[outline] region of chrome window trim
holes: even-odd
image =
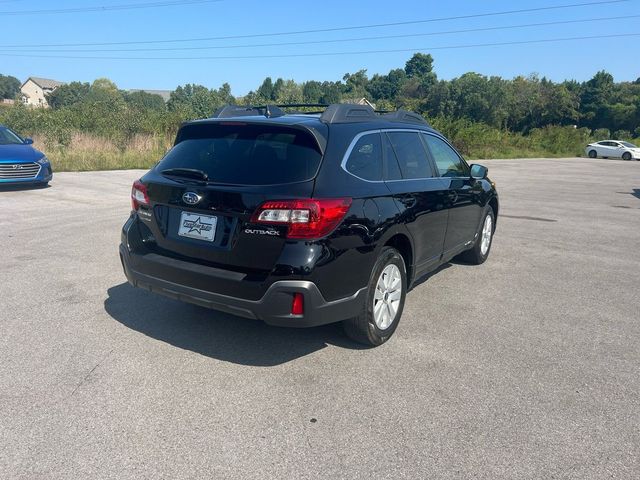
[[[348,171],[346,167],[347,162],[357,142],[364,136],[372,134],[381,134],[389,132],[413,133],[422,134],[432,134],[424,130],[416,129],[401,129],[387,128],[385,129],[381,129],[369,130],[358,133],[351,142],[341,162],[341,167],[347,174],[367,183],[374,183],[378,184],[382,183],[403,182],[409,182],[431,180],[439,180],[443,178],[460,178],[458,177],[446,177],[436,176],[418,178],[390,180],[384,180],[375,181],[364,179]],[[442,138],[436,135],[435,134],[436,138]],[[463,179],[467,177],[459,177]],[[424,152],[428,154],[430,152]]]
[[[350,156],[358,141],[363,137],[367,135],[371,135],[376,134],[381,135],[382,130],[378,129],[374,130],[365,131],[358,133],[352,140],[344,155],[341,163],[341,167],[347,174],[356,178],[362,181],[370,183],[384,183],[384,179],[379,181],[373,180],[368,180],[360,177],[352,173],[347,170],[346,165]],[[384,170],[383,175],[384,177]]]

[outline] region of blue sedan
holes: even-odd
[[[0,125],[0,185],[11,184],[29,184],[46,185],[51,180],[53,175],[52,168],[49,161],[45,155],[32,146],[33,142],[29,137],[24,139],[7,127]]]

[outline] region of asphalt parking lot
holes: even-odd
[[[349,342],[335,325],[306,330],[280,329],[170,300],[128,286],[122,273],[117,250],[120,228],[128,214],[130,185],[142,172],[57,173],[50,189],[0,190],[0,479],[251,478],[392,478],[525,478],[640,478],[640,162],[580,159],[485,160],[501,194],[501,214],[490,260],[479,268],[453,262],[425,280],[410,293],[398,331],[389,343],[375,349],[362,349]]]

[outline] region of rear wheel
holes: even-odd
[[[596,158],[597,156],[597,152],[594,150],[590,150],[588,153],[589,158]]]
[[[627,161],[630,160],[631,160],[632,156],[630,152],[626,152],[622,154],[622,159]]]
[[[361,312],[358,316],[343,322],[345,332],[351,339],[369,346],[377,346],[387,341],[395,331],[403,311],[407,287],[406,270],[404,260],[398,251],[391,247],[385,247],[375,265],[369,283],[365,303]]]
[[[463,260],[473,264],[479,265],[485,262],[489,255],[491,247],[494,229],[495,221],[493,210],[489,208],[485,216],[480,230],[477,235],[475,242],[472,248],[464,253],[460,256]]]

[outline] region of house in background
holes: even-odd
[[[364,98],[355,98],[343,99],[341,103],[351,104],[362,105],[366,105],[370,107],[375,110],[376,109],[376,105],[370,102],[370,101],[363,97]]]
[[[55,89],[64,84],[64,82],[60,82],[55,80],[36,77],[30,77],[22,84],[20,98],[25,105],[47,108],[48,106],[46,95],[54,91]]]

